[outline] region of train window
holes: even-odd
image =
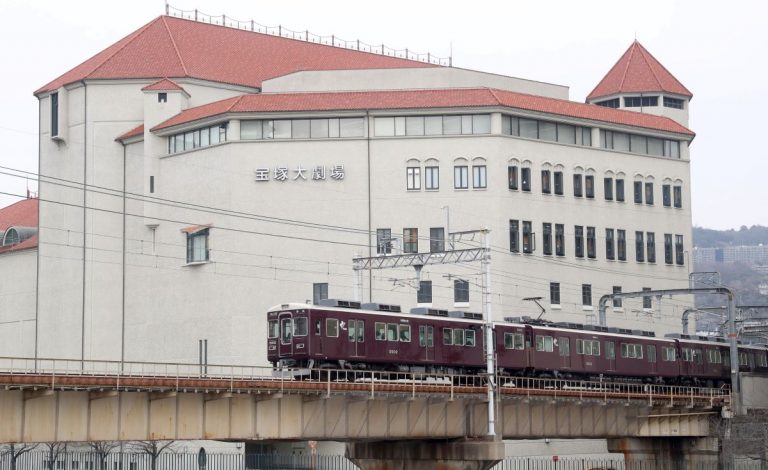
[[[338,328],[338,319],[327,318],[326,321],[326,337],[339,337]]]
[[[656,353],[656,346],[654,345],[647,345],[647,352],[648,362],[653,363],[657,362]]]
[[[462,329],[457,328],[453,330],[453,344],[457,346],[462,346],[465,344],[464,339],[464,330]]]
[[[276,320],[269,320],[268,323],[268,338],[272,339],[278,337],[278,321]]]
[[[707,351],[707,358],[709,363],[712,364],[718,364],[722,363],[721,351],[711,349]]]
[[[419,343],[420,347],[425,347],[426,345],[426,326],[420,324],[419,329]]]
[[[348,338],[349,342],[355,342],[356,340],[357,333],[356,328],[356,320],[351,320],[349,321],[348,332]]]
[[[550,336],[536,336],[536,350],[546,352],[553,352],[553,338]]]
[[[523,335],[518,333],[505,333],[504,336],[505,345],[505,349],[509,349],[524,350],[524,344]]]
[[[465,345],[467,346],[474,347],[475,345],[475,339],[476,339],[474,330],[465,330]]]
[[[676,359],[676,352],[675,348],[671,347],[663,347],[662,350],[662,360],[665,361],[670,362],[674,362]]]
[[[383,341],[386,340],[386,328],[385,323],[381,322],[375,322],[374,329],[375,327],[375,340],[379,341]]]
[[[615,359],[615,343],[613,342],[605,341],[606,358],[611,360]]]
[[[641,344],[635,344],[621,343],[621,357],[626,358],[643,359],[643,349]]]
[[[396,324],[387,324],[387,341],[398,341],[398,329],[397,331],[398,325]]]
[[[684,362],[692,362],[692,354],[691,349],[687,348],[682,348],[681,351],[681,360]]]
[[[308,332],[308,325],[306,317],[300,317],[294,319],[294,336],[307,336]]]
[[[747,352],[739,352],[739,365],[742,366],[747,366],[748,364]]]
[[[702,364],[703,362],[703,357],[702,350],[693,350],[693,360],[698,364]]]
[[[400,324],[399,327],[399,341],[404,342],[410,342],[411,340],[411,327],[410,325],[406,325]]]
[[[357,336],[358,334],[357,342],[360,343],[364,342],[364,336],[365,338],[364,331],[365,327],[364,329],[365,322],[362,320],[358,320],[357,323]]]
[[[584,355],[589,355],[600,356],[600,344],[598,340],[589,340],[577,339],[577,354]]]
[[[560,356],[570,356],[570,347],[569,338],[567,337],[562,337],[558,338],[558,343]]]
[[[290,342],[292,337],[292,318],[285,318],[281,320],[282,339],[281,337],[282,342]]]
[[[443,344],[446,345],[451,345],[453,344],[453,340],[452,329],[448,328],[443,328]]]
[[[726,367],[730,367],[730,354],[728,351],[724,351],[722,354],[723,363]]]
[[[768,367],[768,357],[765,353],[761,353],[759,354],[758,355],[758,363],[760,367]]]
[[[316,320],[315,323],[315,335],[321,335],[321,320]]]

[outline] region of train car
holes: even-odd
[[[386,311],[361,309],[357,302],[330,301],[338,305],[324,306],[291,303],[276,306],[268,311],[268,359],[275,367],[349,369],[369,369],[418,372],[473,373],[485,366],[482,342],[482,322],[471,318],[450,317],[447,311],[430,309],[416,310],[420,313],[400,313],[397,306],[388,306]]]

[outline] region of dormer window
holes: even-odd
[[[166,103],[167,101],[167,93],[165,92],[161,92],[157,94],[158,102],[159,103]]]

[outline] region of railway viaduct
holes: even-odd
[[[262,440],[331,440],[348,442],[347,455],[363,469],[406,468],[487,468],[503,457],[504,447],[499,439],[560,438],[607,438],[612,451],[625,453],[627,460],[661,460],[674,455],[692,463],[717,460],[717,439],[712,437],[711,420],[728,412],[731,398],[727,390],[516,378],[497,379],[497,440],[487,438],[487,387],[470,377],[425,378],[410,374],[379,376],[368,373],[329,375],[313,381],[299,381],[274,375],[271,369],[208,365],[204,371],[198,365],[0,359],[0,442],[32,442],[122,440],[173,440],[206,439],[252,442]]]

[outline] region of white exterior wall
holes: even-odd
[[[0,313],[0,356],[9,356],[30,357],[34,356],[35,303],[37,263],[37,249],[32,249],[9,252],[0,254]]]

